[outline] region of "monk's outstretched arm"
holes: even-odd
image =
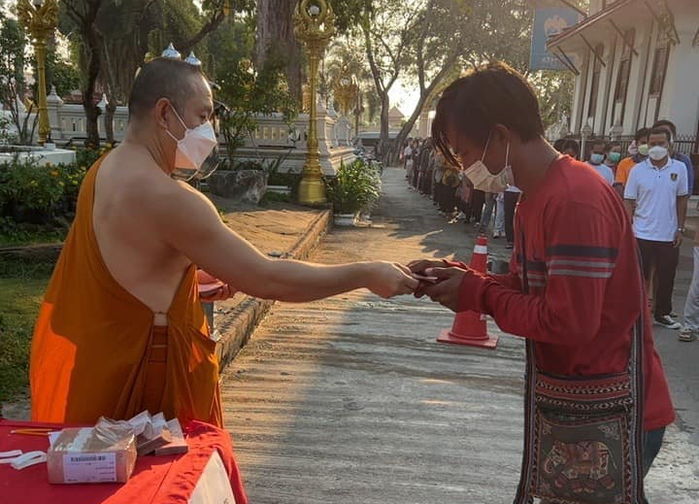
[[[202,195],[193,191],[178,191],[174,196],[153,203],[154,227],[168,244],[188,257],[198,266],[244,293],[260,298],[294,302],[304,302],[331,296],[359,288],[367,288],[376,294],[385,297],[413,292],[419,283],[410,276],[408,268],[388,262],[364,262],[330,266],[287,260],[270,259],[237,234],[224,225],[212,203]]]

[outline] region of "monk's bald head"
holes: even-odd
[[[148,116],[160,99],[165,98],[181,113],[184,109],[187,101],[207,86],[205,78],[199,67],[180,60],[159,57],[152,60],[141,67],[134,81],[128,103],[129,115],[129,120],[139,120]]]

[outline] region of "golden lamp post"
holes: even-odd
[[[320,156],[317,131],[317,85],[319,62],[324,50],[330,39],[335,34],[334,15],[332,9],[326,0],[300,0],[296,7],[294,15],[294,27],[296,35],[305,45],[308,54],[309,64],[309,91],[310,97],[308,137],[307,142],[307,155],[299,188],[299,202],[308,205],[318,205],[326,203],[325,189],[319,160]]]
[[[58,7],[57,0],[19,0],[17,6],[17,15],[34,40],[35,55],[37,63],[38,83],[38,125],[39,143],[43,145],[50,136],[50,126],[47,107],[46,82],[45,69],[47,39],[53,34],[58,22]]]

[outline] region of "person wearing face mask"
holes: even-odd
[[[615,177],[614,187],[623,199],[624,188],[632,168],[646,159],[648,155],[648,136],[651,130],[645,127],[636,131],[633,141],[628,150],[629,156],[621,160],[617,166]]]
[[[455,166],[462,166],[476,187],[495,192],[514,184],[523,192],[515,214],[515,245],[508,275],[482,274],[461,263],[419,259],[408,264],[413,272],[435,276],[438,283],[421,285],[414,295],[425,296],[457,312],[475,312],[490,315],[503,331],[527,339],[526,439],[518,503],[531,502],[532,495],[553,501],[580,502],[574,493],[550,495],[545,494],[559,491],[554,483],[534,491],[531,482],[544,475],[534,461],[538,402],[543,390],[534,388],[538,375],[555,376],[566,383],[560,386],[562,394],[583,380],[625,372],[632,361],[636,386],[630,399],[637,416],[628,426],[637,449],[628,462],[634,473],[633,504],[643,502],[642,482],[661,446],[665,427],[675,419],[674,411],[660,358],[655,350],[633,232],[622,202],[610,185],[581,162],[560,154],[546,141],[535,91],[517,71],[502,63],[490,63],[453,82],[443,93],[438,103],[432,129],[433,142]],[[591,396],[577,404],[577,399],[567,398],[583,410]],[[576,434],[584,445],[591,431]],[[579,485],[597,484],[585,475]],[[619,496],[599,500],[605,502],[623,498]],[[617,481],[624,476],[613,468]],[[572,446],[570,438],[561,444]],[[642,358],[633,349],[642,349]]]
[[[604,163],[607,166],[615,173],[617,166],[621,159],[621,143],[617,141],[612,141],[607,143],[604,150],[605,154],[605,158]]]
[[[676,125],[670,120],[663,119],[655,122],[653,126],[655,128],[657,127],[666,129],[670,135],[670,156],[674,159],[684,164],[687,170],[688,191],[690,196],[693,194],[695,176],[693,163],[689,157],[685,154],[677,151],[673,149],[674,141],[677,135]]]
[[[578,159],[580,148],[578,142],[572,139],[561,138],[555,141],[553,145],[554,149],[562,154],[571,156],[574,159]]]
[[[607,144],[604,140],[598,139],[591,140],[591,151],[588,163],[591,167],[611,185],[614,179],[614,174],[611,168],[604,163],[605,159],[605,153]]]
[[[33,421],[90,424],[102,416],[125,420],[146,409],[185,422],[194,419],[223,426],[219,388],[219,363],[200,303],[196,268],[209,272],[207,283],[215,283],[207,300],[240,291],[258,298],[301,303],[364,287],[384,298],[412,292],[418,284],[406,267],[388,262],[368,262],[330,266],[269,258],[223,224],[215,207],[204,195],[174,177],[195,175],[217,142],[209,121],[213,107],[211,89],[199,68],[180,60],[157,58],[143,65],[135,80],[129,99],[129,122],[124,142],[93,165],[82,184],[75,218],[41,307],[32,342],[30,372]]]
[[[669,329],[678,329],[682,326],[672,318],[672,298],[675,276],[679,258],[679,247],[682,241],[687,207],[688,193],[687,171],[684,164],[671,158],[669,153],[670,133],[666,128],[652,128],[649,137],[649,157],[634,168],[631,172],[624,191],[624,199],[627,210],[633,222],[634,233],[637,239],[641,254],[645,278],[648,286],[653,278],[654,297],[655,305],[654,309],[655,323]]]

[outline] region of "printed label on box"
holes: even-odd
[[[117,478],[116,465],[116,453],[74,453],[63,455],[63,461],[64,477],[65,483],[77,483],[116,482]]]

